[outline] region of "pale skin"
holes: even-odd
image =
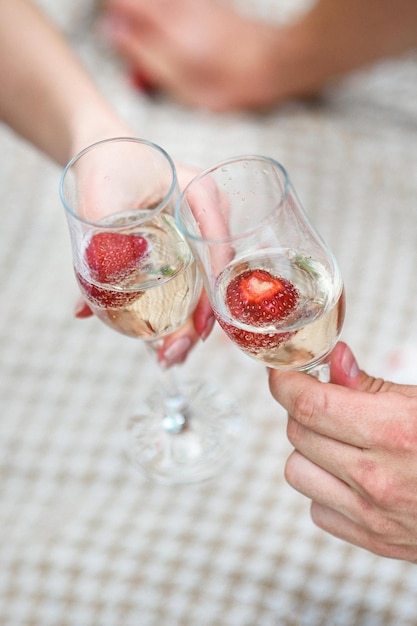
[[[77,152],[96,141],[117,136],[135,135],[125,121],[121,119],[106,101],[58,31],[46,18],[37,7],[27,0],[0,0],[0,120],[11,127],[15,132],[30,142],[59,165],[64,166]],[[205,338],[209,333],[213,322],[210,310],[206,301],[202,300],[195,314],[195,324],[191,321],[182,329],[166,338],[159,352],[159,360],[168,366],[184,360],[189,351],[201,336]],[[184,186],[195,174],[195,170],[178,165],[177,169],[180,186]],[[92,314],[84,302],[80,300],[76,309],[76,317],[85,317]]]
[[[186,104],[218,111],[270,108],[290,98],[308,96],[318,93],[326,85],[356,69],[387,57],[393,57],[417,47],[417,3],[412,0],[318,0],[311,10],[289,25],[284,26],[243,16],[225,3],[213,0],[104,0],[104,31],[122,57],[126,59],[131,72],[145,88],[149,85],[167,92],[176,99]]]
[[[337,537],[381,556],[417,562],[417,391],[417,386],[396,384],[369,376],[359,368],[351,351],[345,343],[339,343],[331,356],[331,383],[323,384],[307,375],[295,372],[268,371],[271,394],[289,412],[287,432],[294,451],[286,462],[285,475],[288,483],[311,500],[311,513],[313,521],[321,528]]]

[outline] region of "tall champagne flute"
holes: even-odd
[[[175,224],[174,209],[179,192],[174,164],[168,154],[159,146],[137,138],[119,137],[98,142],[80,152],[65,166],[60,183],[60,194],[66,213],[72,246],[74,271],[83,296],[96,316],[104,323],[122,334],[143,340],[155,353],[163,337],[187,324],[201,293],[201,282],[194,258],[186,241]],[[236,434],[237,414],[221,395],[210,392],[199,382],[194,387],[174,377],[172,369],[163,371],[154,388],[148,389],[149,399],[144,408],[128,421],[128,452],[133,463],[148,477],[164,483],[187,483],[208,479],[223,469],[233,448]]]
[[[344,319],[345,303],[343,283],[335,258],[309,220],[282,165],[274,160],[263,156],[249,155],[229,159],[201,172],[185,189],[176,208],[176,220],[179,228],[188,240],[198,262],[214,314],[226,334],[249,356],[272,368],[305,371],[326,382],[329,378],[328,357],[340,335]]]

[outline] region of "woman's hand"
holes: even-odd
[[[264,109],[278,104],[290,98],[311,96],[333,81],[357,68],[385,57],[395,56],[417,45],[417,3],[412,0],[318,0],[296,20],[283,25],[246,16],[227,3],[209,0],[105,0],[104,31],[114,46],[130,65],[136,83],[146,90],[162,89],[186,104],[218,111],[246,109]]]
[[[174,98],[187,104],[218,111],[245,108],[259,108],[273,104],[277,100],[276,91],[279,78],[276,71],[277,55],[276,51],[277,43],[282,49],[280,33],[275,26],[260,20],[251,19],[237,12],[226,4],[204,0],[106,0],[103,21],[104,31],[120,54],[125,58],[132,69],[133,79],[144,89],[160,88],[172,94]]]
[[[203,292],[192,317],[181,328],[166,336],[161,343],[157,351],[158,361],[163,365],[167,367],[183,362],[192,348],[197,343],[199,339],[205,340],[210,333],[215,321],[208,299],[205,293]],[[196,175],[197,170],[185,166],[177,165],[176,167],[179,185],[181,190],[185,187],[190,180]],[[84,299],[81,296],[76,305],[75,312],[75,316],[80,319],[91,317],[93,313]]]
[[[270,370],[269,379],[272,395],[289,413],[287,433],[294,450],[286,464],[285,474],[289,484],[312,500],[311,513],[313,520],[319,527],[344,540],[382,556],[417,562],[417,386],[400,385],[371,377],[359,369],[349,347],[339,342],[331,356],[331,383],[324,384],[305,374]]]

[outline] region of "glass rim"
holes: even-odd
[[[114,225],[93,221],[83,218],[75,212],[68,203],[65,197],[64,190],[64,186],[67,175],[74,164],[78,161],[86,154],[96,148],[104,144],[130,142],[144,145],[154,149],[165,157],[172,171],[172,181],[168,191],[162,200],[144,217],[142,216],[137,219],[130,222],[130,225],[139,224],[150,219],[150,216],[158,213],[162,207],[166,205],[172,197],[177,186],[177,174],[175,165],[171,157],[166,150],[159,145],[149,140],[131,136],[120,136],[103,139],[87,146],[74,155],[65,166],[60,176],[59,189],[59,196],[66,212],[79,222],[91,226],[96,226],[104,229],[108,228],[109,230],[114,229]]]
[[[271,157],[257,154],[245,154],[228,158],[212,165],[198,173],[186,186],[180,195],[175,207],[175,217],[178,228],[185,237],[196,242],[200,242],[217,244],[226,243],[251,235],[262,224],[269,219],[272,213],[276,212],[285,201],[288,196],[290,185],[289,176],[284,166],[279,162]],[[181,207],[186,198],[190,188],[214,171],[239,161],[255,161],[266,162],[279,170],[283,177],[284,185],[278,202],[256,226],[236,236],[230,236],[218,238],[199,236],[189,231],[185,226],[180,216]]]

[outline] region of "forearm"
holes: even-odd
[[[269,91],[263,97],[263,101],[275,103],[290,97],[317,93],[320,89],[331,81],[359,68],[373,63],[384,58],[391,58],[417,47],[417,0],[318,0],[311,10],[286,27],[275,27],[275,36],[264,40],[266,51],[262,65],[263,76],[259,71],[259,92],[262,97],[263,85],[267,85]]]
[[[64,165],[74,153],[85,145],[112,133],[122,123],[102,97],[63,38],[34,5],[26,0],[0,0],[0,119],[60,164]]]
[[[305,41],[305,45],[309,48],[311,62],[322,64],[328,72],[338,75],[379,59],[391,57],[401,54],[417,46],[417,0],[319,0],[310,12],[294,26],[295,37]]]

